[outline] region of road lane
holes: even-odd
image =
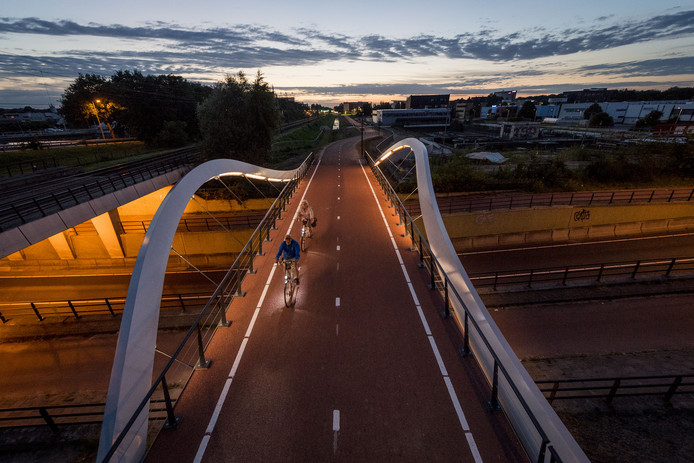
[[[164,461],[175,455],[182,461],[191,461],[203,446],[202,461],[350,461],[403,459],[413,461],[475,461],[476,451],[486,460],[526,461],[503,415],[490,413],[484,404],[489,393],[472,359],[461,359],[436,308],[437,299],[427,287],[425,277],[388,208],[382,216],[351,140],[330,145],[306,195],[320,221],[309,248],[301,260],[301,281],[296,309],[283,307],[280,272],[271,273],[276,244],[288,227],[282,222],[264,258],[258,259],[258,271],[244,301],[248,312],[258,310],[256,318],[246,313],[240,318],[253,326],[249,337],[232,338],[226,329],[211,345],[210,356],[218,367],[196,374],[176,409],[185,415],[198,415],[190,421],[187,417],[177,431],[161,433],[147,460]],[[395,252],[394,242],[400,251],[433,334],[428,337]],[[470,429],[465,430],[449,391],[454,391]],[[270,277],[270,286],[261,304],[258,291]],[[439,359],[431,348],[438,345]],[[305,191],[296,192],[296,203]]]

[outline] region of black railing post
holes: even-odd
[[[218,326],[221,327],[229,327],[232,323],[226,319],[226,313],[224,301],[223,297],[223,293],[218,294],[218,302],[220,313],[220,321]]]
[[[601,282],[601,280],[603,273],[605,264],[603,263],[602,262],[597,278],[597,282]]]
[[[649,198],[648,202],[650,203],[652,200],[655,193],[655,190],[652,190],[652,192]]]
[[[422,245],[422,237],[420,234],[418,238],[419,240],[419,262],[418,267],[421,268],[424,266],[424,255]]]
[[[109,311],[114,318],[116,316],[110,303],[108,299],[109,298],[105,298],[105,302]]]
[[[676,258],[673,258],[671,261],[665,274],[665,276],[669,276],[675,264],[676,260]]]
[[[431,277],[430,280],[430,289],[436,289],[435,278],[435,272],[434,274],[435,269],[435,265],[433,253],[430,257],[429,261],[430,261],[429,269]]]
[[[670,401],[672,397],[675,393],[682,381],[682,376],[676,376],[672,384],[669,388],[665,396],[664,401],[667,405]]]
[[[186,311],[186,307],[181,294],[179,294],[178,297],[179,302],[181,307],[181,311],[184,312]]]
[[[247,271],[248,274],[255,274],[256,272],[254,268],[254,256],[252,239],[250,243],[249,258],[249,267]]]
[[[31,306],[39,321],[42,321],[46,318],[42,316],[41,316],[34,302],[30,302]]]
[[[448,284],[448,278],[444,278],[444,317],[446,318],[450,317],[449,301]]]
[[[80,317],[75,308],[73,304],[70,300],[67,300],[68,304],[72,312],[75,317],[75,319],[79,319]]]
[[[615,380],[606,399],[605,400],[607,405],[611,405],[611,403],[616,394],[617,391],[620,385],[621,381],[620,379],[615,379]]]
[[[555,397],[559,387],[559,382],[557,381],[555,381],[551,390],[550,395],[547,399],[549,404],[553,404],[552,403]]]
[[[631,276],[632,279],[635,279],[637,273],[640,267],[641,260],[638,260],[635,266]]]
[[[167,419],[164,425],[164,429],[176,429],[182,418],[175,416],[171,399],[165,376],[163,376],[161,383],[164,396],[167,415]]]
[[[495,358],[493,371],[492,392],[491,399],[488,404],[491,410],[499,410],[500,406],[498,400],[498,363]]]
[[[462,351],[463,356],[468,356],[471,352],[471,351],[469,343],[469,328],[468,330],[469,322],[468,320],[469,316],[467,309],[465,309],[464,324],[464,340],[463,353]]]
[[[199,360],[195,367],[197,369],[208,369],[211,363],[211,360],[206,360],[204,354],[204,350],[201,330],[199,322],[196,327],[197,329],[197,338],[198,348]]]
[[[545,455],[548,442],[549,443],[548,439],[545,438],[544,437],[538,454],[537,463],[543,463],[545,459]]]
[[[565,286],[566,286],[566,282],[568,277],[569,269],[569,267],[566,267],[563,278],[562,285]]]
[[[45,407],[40,407],[39,412],[41,416],[54,434],[59,434],[59,430],[53,419],[49,414]]]

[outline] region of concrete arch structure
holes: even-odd
[[[151,387],[155,347],[164,277],[173,239],[179,222],[187,204],[198,189],[210,179],[226,176],[240,176],[277,182],[289,182],[300,174],[302,167],[288,171],[267,169],[236,160],[217,159],[199,165],[178,181],[164,199],[153,218],[137,257],[128,289],[110,380],[97,458],[99,462],[103,460]],[[110,461],[127,462],[139,462],[145,457],[148,420],[148,409],[144,409]]]
[[[535,418],[546,434],[550,442],[564,461],[581,462],[590,462],[587,457],[529,375],[495,323],[478,294],[460,261],[449,237],[440,214],[432,184],[427,149],[423,143],[413,138],[407,138],[389,147],[376,161],[376,166],[397,151],[409,148],[414,153],[421,214],[428,242],[432,252],[462,299],[464,304],[504,366]],[[499,374],[499,400],[529,456],[539,455],[542,442],[531,419],[503,376]],[[490,382],[493,374],[494,359],[483,346],[481,338],[472,328],[470,335],[472,348]],[[449,298],[457,313],[462,314],[465,309],[456,298]]]

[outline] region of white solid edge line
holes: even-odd
[[[449,376],[445,373],[442,375],[455,410],[462,428],[466,436],[470,450],[477,463],[481,463],[482,460],[478,450],[461,406],[456,394]],[[413,300],[417,301],[416,306],[431,345],[440,368],[442,372],[446,371],[445,366],[431,334],[429,328],[426,318],[420,306],[412,284],[408,283]],[[369,179],[363,164],[361,164],[362,171],[370,188],[387,230],[396,249],[398,249],[393,236],[390,232],[390,228],[382,208],[379,202],[374,189]],[[406,272],[404,275],[407,281],[408,277]]]

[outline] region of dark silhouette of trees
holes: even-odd
[[[96,114],[100,121],[109,125],[114,121],[118,122],[115,130],[120,135],[134,136],[149,145],[171,146],[174,141],[179,146],[199,138],[199,126],[197,121],[196,106],[211,92],[210,88],[197,83],[191,83],[179,76],[170,75],[146,76],[139,71],[117,71],[108,79],[98,75],[80,75],[63,93],[60,112],[71,126],[83,127],[96,123]],[[175,126],[176,137],[172,135]]]
[[[601,106],[597,103],[594,103],[586,109],[583,114],[583,116],[585,120],[589,120],[596,114],[603,112],[603,110]]]
[[[524,102],[517,114],[517,117],[523,119],[534,119],[536,114],[536,108],[533,102],[528,100]]]
[[[210,96],[198,106],[197,112],[202,136],[202,147],[203,155],[208,158],[226,157],[260,165],[266,164],[269,158],[272,136],[279,127],[279,114],[275,101],[275,96],[259,71],[253,82],[249,82],[244,73],[239,71],[239,74],[227,76],[225,80],[214,87]]]

